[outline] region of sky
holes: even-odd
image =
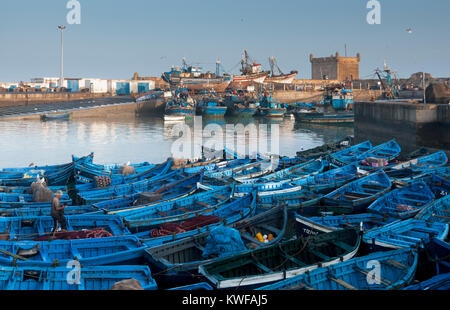
[[[67,0],[1,0],[0,12],[0,82],[28,81],[34,77],[59,77],[59,53],[60,36],[57,25],[67,25],[64,36],[64,77],[78,77],[116,79],[128,79],[136,72],[143,76],[160,76],[162,72],[169,71],[171,65],[179,65],[184,56],[189,63],[200,65],[206,71],[215,71],[215,62],[218,57],[228,73],[238,74],[238,66],[243,48],[247,48],[251,58],[262,64],[264,69],[269,69],[268,58],[273,55],[284,72],[299,70],[298,78],[311,78],[310,52],[316,57],[325,57],[338,52],[343,56],[347,44],[347,56],[356,56],[357,51],[361,53],[360,78],[374,78],[374,69],[383,67],[384,60],[401,78],[407,78],[413,73],[421,71],[429,72],[435,77],[450,77],[450,18],[450,0],[379,0],[381,7],[381,24],[369,25],[365,19],[370,10],[366,7],[368,0],[199,0],[78,0],[81,5],[81,24],[68,24],[66,17],[70,10],[66,8]]]

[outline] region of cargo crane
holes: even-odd
[[[375,71],[376,75],[377,75],[383,89],[384,93],[384,97],[388,99],[392,99],[399,98],[399,93],[398,86],[394,85],[394,81],[392,77],[393,75],[395,80],[398,80],[397,76],[395,72],[391,71],[391,69],[387,67],[386,62],[384,64],[384,68],[383,72],[386,73],[384,77],[386,81],[386,84],[385,84],[381,75],[381,71],[377,68]]]

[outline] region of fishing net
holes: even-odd
[[[97,188],[101,188],[110,186],[111,184],[111,178],[108,176],[95,176],[94,179],[96,183]]]
[[[185,221],[177,223],[166,223],[162,224],[157,228],[150,231],[151,237],[157,237],[175,234],[181,233],[216,223],[217,223],[221,220],[217,217],[212,215],[200,215],[195,217],[194,217]]]
[[[235,229],[228,227],[219,227],[212,230],[210,234],[207,238],[207,242],[202,255],[205,259],[212,256],[223,257],[231,255],[236,254],[247,249],[242,240],[239,232]]]
[[[115,283],[113,285],[110,290],[143,290],[143,289],[139,281],[135,279],[125,279],[127,280],[122,280]]]
[[[131,175],[135,173],[135,168],[132,166],[125,165],[120,169],[120,173],[125,176]]]
[[[30,188],[32,192],[32,198],[33,202],[48,202],[52,201],[53,197],[53,192],[44,184],[46,183],[33,182]]]
[[[60,240],[67,240],[80,239],[99,238],[110,237],[114,235],[102,228],[95,228],[95,229],[75,231],[56,232],[35,238],[34,241],[39,241]]]

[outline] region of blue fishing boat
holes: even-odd
[[[164,121],[177,121],[181,120],[192,119],[195,115],[195,103],[193,99],[189,96],[189,92],[185,88],[175,89],[174,99],[167,101],[164,112]]]
[[[83,230],[102,229],[112,236],[118,236],[130,234],[129,230],[125,226],[122,220],[119,216],[109,215],[79,215],[75,216],[66,216],[67,232],[60,231],[51,234],[54,224],[52,217],[47,216],[33,217],[12,217],[0,218],[0,230],[3,240],[14,242],[23,240],[58,239],[69,237],[75,233]]]
[[[421,283],[411,285],[403,289],[406,290],[446,290],[446,291],[450,290],[450,273],[445,273],[447,274],[441,274],[433,277],[427,280],[420,282]]]
[[[320,173],[306,177],[294,182],[296,184],[301,185],[305,189],[309,190],[323,193],[327,193],[334,189],[338,188],[351,181],[359,177],[360,175],[356,164],[352,164],[341,167],[332,169],[325,172]]]
[[[412,159],[408,161],[397,164],[388,168],[390,170],[397,170],[407,168],[409,168],[414,171],[424,171],[441,167],[447,165],[448,159],[444,151],[440,151],[435,153],[428,155]]]
[[[363,236],[363,241],[368,245],[370,249],[375,250],[382,249],[380,250],[403,248],[422,248],[434,238],[442,240],[446,238],[450,226],[447,224],[437,222],[431,223],[423,220],[411,219],[396,221],[378,228],[366,232]]]
[[[377,172],[356,180],[341,187],[326,195],[325,194],[324,200],[325,206],[323,207],[325,210],[335,212],[339,214],[346,213],[360,213],[364,211],[369,204],[389,191],[391,187],[392,183],[383,170]]]
[[[377,146],[365,153],[361,154],[358,158],[360,162],[360,167],[366,170],[371,170],[384,167],[388,165],[390,161],[394,160],[395,158],[399,156],[401,152],[401,148],[394,139]]]
[[[94,204],[77,206],[71,205],[67,206],[64,211],[64,215],[83,215],[106,214],[109,212],[126,209],[131,207],[139,200],[139,194],[135,194],[127,197],[101,201]],[[0,216],[5,217],[26,217],[49,216],[51,215],[51,207],[47,206],[42,207],[38,206],[32,207],[4,208],[0,208]]]
[[[78,282],[75,272],[68,282],[69,270],[66,266],[60,267],[36,267],[32,266],[22,267],[6,267],[2,266],[0,269],[0,290],[16,290],[18,291],[27,290],[109,290],[116,283],[122,280],[131,279],[136,279],[144,290],[157,290],[157,285],[154,279],[152,278],[150,269],[146,266],[85,266],[81,268]]]
[[[212,178],[216,178],[221,179],[225,177],[232,178],[236,180],[241,182],[246,179],[256,178],[268,173],[274,170],[274,167],[271,159],[263,159],[261,160],[256,160],[256,162],[253,162],[236,167],[223,170],[224,171],[212,172],[205,172],[205,176]]]
[[[300,275],[265,286],[258,288],[258,290],[389,290],[398,289],[406,286],[413,281],[416,271],[418,263],[418,255],[416,251],[409,249],[402,249],[393,251],[372,253],[366,256],[355,258],[326,267],[322,267]],[[373,262],[377,262],[377,264],[380,268],[380,278],[371,278],[374,268]]]
[[[33,202],[33,194],[27,194],[5,193],[0,193],[0,208],[6,208],[29,207],[40,207],[51,206],[52,201],[44,202]],[[71,205],[72,201],[66,192],[62,194],[60,201],[61,204]]]
[[[302,163],[274,172],[270,173],[258,178],[244,179],[241,182],[244,184],[256,184],[270,182],[274,183],[279,182],[298,182],[298,180],[302,179],[315,174],[319,173],[323,171],[325,167],[325,162],[320,159],[312,160]]]
[[[417,219],[433,222],[450,223],[450,195],[447,195],[442,198],[434,202],[430,205],[422,209],[415,217]]]
[[[99,238],[66,240],[54,240],[50,242],[40,241],[0,241],[0,264],[3,266],[33,266],[66,266],[67,263],[75,259],[84,266],[119,265],[134,263],[144,256],[144,247],[137,237],[131,235],[127,236],[119,236]]]
[[[200,114],[204,116],[217,117],[223,117],[227,111],[227,107],[224,103],[222,99],[217,96],[214,92],[209,92],[199,100],[197,105],[197,109]]]
[[[402,219],[412,217],[420,211],[430,205],[434,201],[435,197],[433,193],[425,183],[420,181],[398,189],[394,190],[379,198],[368,207],[368,211]]]
[[[75,189],[79,192],[81,192],[99,188],[113,185],[117,185],[134,182],[142,180],[149,179],[167,174],[171,167],[173,163],[173,159],[169,159],[165,162],[157,165],[150,165],[144,168],[142,172],[138,172],[131,175],[115,174],[106,175],[102,173],[98,173],[98,175],[91,178],[90,176],[77,174],[77,179],[82,180],[83,184],[76,184]],[[99,180],[95,177],[103,177],[108,180],[100,184]],[[86,168],[80,168],[84,170]]]
[[[231,257],[227,257],[199,266],[199,273],[206,277],[217,289],[251,289],[293,277],[306,272],[310,272],[320,266],[327,267],[350,259],[355,256],[360,244],[360,236],[356,230],[351,229],[291,240],[235,255]]]
[[[0,179],[0,186],[17,186],[21,187],[25,186],[29,186],[35,181],[37,176],[44,177],[47,185],[52,186],[62,185],[63,186],[67,185],[70,179],[74,174],[74,165],[87,162],[92,161],[93,154],[82,157],[77,157],[73,156],[73,162],[67,164],[52,166],[33,167],[21,168],[9,168],[3,169],[3,172],[22,173],[22,176],[11,178],[4,178]]]
[[[343,88],[340,92],[336,91],[332,96],[331,101],[332,105],[335,110],[347,110],[352,109],[354,103],[352,90],[344,89]]]
[[[354,112],[347,112],[331,113],[333,114],[321,112],[314,110],[298,110],[294,112],[295,119],[300,122],[314,123],[323,124],[345,124],[354,122]]]
[[[44,114],[40,116],[40,119],[43,121],[60,120],[68,120],[71,118],[72,114],[73,113],[64,113],[60,114]]]
[[[434,194],[436,199],[439,199],[446,196],[450,193],[450,175],[440,174],[430,174],[419,179],[423,181],[428,185],[428,186]]]
[[[367,231],[382,226],[397,219],[390,219],[378,214],[368,213],[344,215],[332,216],[331,215],[325,216],[306,217],[297,213],[295,216],[297,236],[301,236],[316,235],[322,233],[326,233],[351,227],[363,231]]]
[[[114,211],[109,213],[120,215],[124,220],[126,224],[129,228],[139,228],[141,231],[143,227],[149,227],[166,223],[174,222],[191,218],[202,214],[209,213],[217,209],[221,206],[230,202],[234,190],[234,186],[225,186],[220,188],[189,196],[164,202],[148,205],[150,206],[140,206],[120,211]]]
[[[259,105],[257,109],[257,115],[259,116],[271,118],[283,118],[285,113],[286,113],[286,108],[282,107],[281,103],[278,101],[273,99],[273,97],[267,93],[260,99]]]
[[[329,160],[331,165],[338,167],[344,166],[353,163],[358,160],[361,155],[371,150],[373,147],[369,140],[361,143],[339,151],[329,155],[330,159]]]
[[[197,182],[201,182],[203,174],[199,173],[190,176],[186,176],[180,171],[174,171],[164,176],[161,176],[150,179],[127,184],[118,185],[101,189],[78,193],[78,195],[85,203],[90,204],[106,200],[125,197],[147,192],[153,194],[153,202],[176,198],[194,192],[197,188]]]
[[[448,242],[441,240],[437,238],[432,238],[430,242],[425,245],[425,251],[428,263],[434,266],[435,274],[442,274],[450,272],[450,245]]]
[[[200,234],[162,245],[149,248],[146,249],[147,257],[149,263],[153,271],[158,274],[158,282],[177,282],[175,283],[192,281],[192,275],[198,275],[198,266],[215,261],[221,258],[236,255],[247,251],[269,246],[284,240],[289,240],[294,234],[293,227],[286,208],[274,208],[268,211],[226,227],[222,226],[211,231]],[[263,236],[267,236],[266,240]]]
[[[209,231],[217,227],[225,225],[229,225],[248,218],[254,216],[256,211],[256,192],[252,192],[242,197],[233,198],[230,202],[223,205],[209,214],[203,214],[187,220],[164,224],[153,227],[153,229],[146,228],[141,232],[136,232],[135,235],[141,239],[145,245],[151,247],[178,240]]]

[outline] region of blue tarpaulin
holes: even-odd
[[[247,249],[242,240],[239,231],[235,229],[228,227],[219,227],[211,231],[210,235],[208,236],[206,245],[202,254],[203,258],[207,258],[213,255],[220,257],[223,257],[235,254],[247,250]]]

